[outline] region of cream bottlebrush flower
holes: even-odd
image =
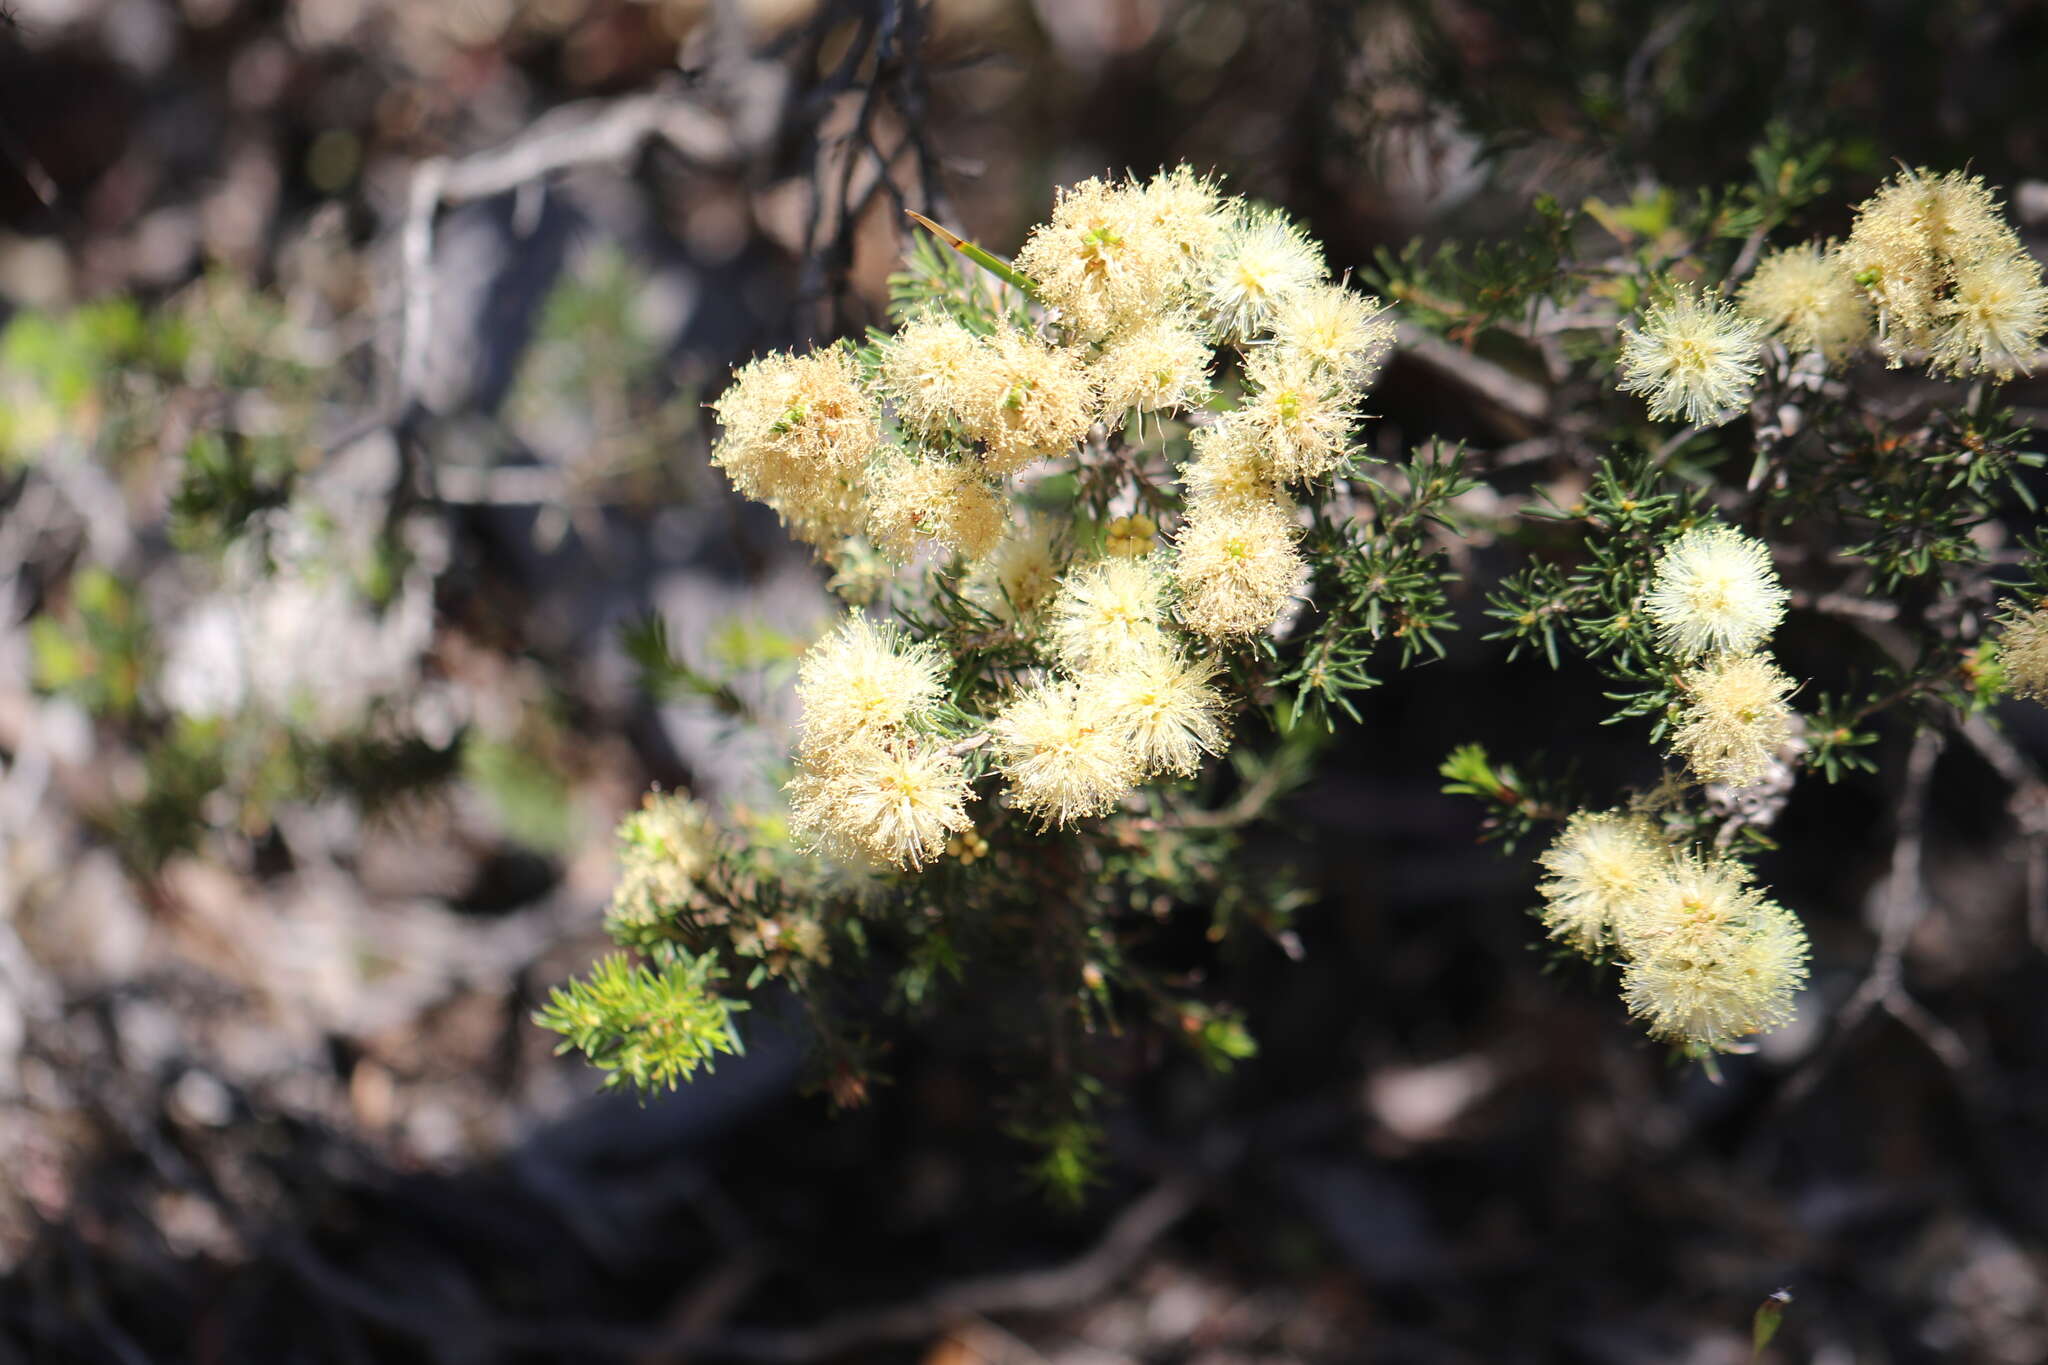
[[[1393,344],[1397,330],[1381,301],[1338,284],[1315,284],[1281,300],[1273,312],[1271,327],[1275,348],[1290,353],[1333,376],[1344,386],[1361,391],[1371,384]]]
[[[1158,225],[1155,213],[1137,186],[1092,178],[1060,191],[1050,222],[1034,228],[1015,258],[1015,267],[1035,282],[1038,298],[1056,312],[1075,338],[1097,339],[1135,320],[1154,316],[1170,305],[1183,268],[1181,245]]]
[[[2043,287],[2041,265],[2021,249],[2010,255],[1994,255],[1957,268],[1953,294],[1936,308],[1937,322],[1930,338],[1930,369],[1937,375],[1991,374],[2009,380],[2015,372],[2028,373],[2048,322],[2048,290]]]
[[[1262,347],[1246,359],[1244,370],[1249,390],[1238,411],[1244,438],[1261,450],[1272,473],[1282,481],[1308,481],[1327,475],[1342,465],[1348,454],[1351,432],[1359,416],[1349,393],[1333,374],[1309,362],[1297,352]]]
[[[2018,697],[2048,702],[2048,605],[2025,611],[2016,605],[2008,609],[1998,641],[1998,659],[2006,690]]]
[[[827,763],[806,768],[790,783],[792,831],[802,845],[838,857],[860,856],[912,870],[944,854],[949,837],[973,826],[964,809],[970,788],[963,761],[935,743],[900,742],[893,744],[862,743],[836,750]]]
[[[1210,268],[1206,310],[1223,339],[1246,340],[1264,330],[1281,302],[1325,280],[1326,270],[1321,248],[1278,209],[1243,207],[1225,233]]]
[[[651,792],[645,796],[642,808],[623,819],[617,832],[621,874],[608,911],[609,917],[626,924],[649,925],[691,903],[715,858],[718,832],[704,806],[680,794]]]
[[[956,321],[940,314],[928,313],[908,320],[882,348],[881,389],[891,399],[900,418],[910,427],[931,431],[961,417],[975,392],[980,373],[990,361],[981,339]]]
[[[1657,562],[1644,607],[1656,628],[1660,646],[1682,662],[1712,651],[1747,653],[1762,644],[1782,619],[1788,594],[1777,579],[1767,546],[1726,526],[1712,524],[1690,530],[1664,548]]]
[[[1209,367],[1213,357],[1212,344],[1183,317],[1167,316],[1140,323],[1110,339],[1093,363],[1102,420],[1114,428],[1127,411],[1159,412],[1199,406],[1208,400],[1211,389]]]
[[[800,357],[772,353],[741,368],[723,394],[711,405],[724,431],[711,456],[741,493],[774,508],[797,536],[820,546],[858,530],[863,512],[860,482],[866,463],[882,442],[877,404],[860,388],[858,363],[846,347],[836,346]]]
[[[807,754],[823,755],[845,746],[877,743],[926,718],[945,693],[947,660],[932,642],[913,642],[859,614],[850,614],[842,626],[811,647],[800,662],[796,690],[802,706],[800,725],[803,748]]]
[[[1007,330],[988,340],[985,366],[975,378],[963,415],[963,430],[986,445],[982,463],[990,474],[1001,478],[1040,458],[1065,454],[1086,434],[1093,421],[1094,395],[1091,379],[1072,353],[1050,347],[1033,334]]]
[[[1212,684],[1219,670],[1210,662],[1184,658],[1176,651],[1161,647],[1099,673],[1091,672],[1078,679],[1082,688],[1094,693],[1110,727],[1126,736],[1132,756],[1143,775],[1192,775],[1206,755],[1220,754],[1228,747],[1223,722],[1223,697]]]
[[[1893,366],[1900,364],[1907,353],[1933,348],[1943,305],[1953,294],[1961,271],[1986,260],[2018,257],[2024,250],[2002,215],[1994,195],[1981,178],[1954,172],[1938,175],[1924,167],[1903,171],[1858,208],[1849,238],[1842,249],[1847,267],[1872,298],[1878,318],[1878,345]]]
[[[1719,654],[1681,676],[1680,685],[1686,696],[1673,733],[1672,746],[1701,780],[1739,787],[1755,784],[1768,775],[1774,757],[1793,735],[1793,714],[1785,700],[1795,683],[1769,660],[1758,654]]]
[[[1577,812],[1538,862],[1551,876],[1537,887],[1546,902],[1541,917],[1550,935],[1583,954],[1592,955],[1615,942],[1617,922],[1635,895],[1662,875],[1671,856],[1667,845],[1644,818],[1620,813],[1595,813]]]
[[[996,767],[1009,782],[1012,804],[1048,824],[1062,826],[1111,810],[1139,779],[1130,741],[1096,701],[1072,680],[1042,683],[1015,695],[991,723]]]
[[[1230,207],[1214,183],[1183,164],[1155,175],[1139,191],[1136,208],[1140,218],[1178,253],[1178,267],[1171,295],[1174,302],[1197,302],[1190,293],[1205,275],[1233,216]]]
[[[1808,940],[1797,918],[1750,885],[1747,872],[1735,863],[1688,855],[1676,858],[1634,898],[1617,927],[1626,959],[1622,980],[1623,998],[1631,1013],[1645,1021],[1654,1037],[1724,1051],[1753,1033],[1780,1025],[1792,1018],[1794,997],[1807,976]]]
[[[1012,525],[1006,535],[978,565],[967,586],[971,597],[1002,618],[1014,621],[1032,617],[1057,589],[1062,558],[1060,547],[1066,524],[1047,518],[1033,517],[1022,526]]]
[[[1190,441],[1193,458],[1181,471],[1181,480],[1189,501],[1191,515],[1201,515],[1208,509],[1273,506],[1282,496],[1256,430],[1240,412],[1230,412],[1192,434]]]
[[[1869,302],[1838,250],[1830,245],[1810,243],[1778,251],[1764,258],[1738,293],[1738,306],[1745,315],[1761,322],[1795,351],[1819,352],[1829,364],[1838,364],[1872,337],[1872,317]]]
[[[906,459],[895,462],[875,478],[869,511],[869,534],[879,548],[899,562],[907,558],[918,541],[932,541],[971,560],[986,554],[1002,536],[1009,518],[1007,504],[989,478],[978,470],[941,459]]]
[[[1164,577],[1150,557],[1113,557],[1095,561],[1068,574],[1049,610],[1047,631],[1055,657],[1070,671],[1125,662],[1162,646],[1165,641]]]
[[[1621,391],[1642,394],[1649,400],[1649,415],[1656,421],[1679,417],[1694,425],[1723,425],[1746,408],[1756,376],[1764,323],[1740,315],[1733,305],[1691,287],[1679,287],[1668,303],[1651,304],[1638,326],[1625,329],[1620,361]]]
[[[1212,640],[1254,634],[1270,629],[1292,595],[1303,565],[1295,546],[1299,534],[1290,515],[1278,505],[1199,505],[1178,533],[1174,573],[1180,594],[1179,616],[1190,629]]]

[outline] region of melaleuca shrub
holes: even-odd
[[[865,1094],[876,1054],[860,1021],[886,977],[888,1005],[917,1013],[955,982],[1027,981],[1013,1130],[1046,1147],[1040,1173],[1069,1187],[1093,1162],[1086,1037],[1140,1013],[1220,1067],[1254,1049],[1238,1010],[1146,965],[1144,936],[1172,915],[1208,913],[1279,933],[1298,892],[1238,859],[1243,833],[1295,779],[1301,738],[1353,719],[1375,672],[1437,658],[1456,594],[1486,598],[1494,642],[1591,662],[1657,775],[1634,790],[1592,792],[1461,745],[1443,766],[1448,788],[1489,802],[1488,831],[1512,841],[1556,827],[1537,864],[1536,916],[1556,948],[1613,966],[1621,1002],[1651,1035],[1705,1061],[1789,1020],[1809,969],[1807,933],[1748,865],[1794,782],[1868,764],[1875,720],[1908,705],[1977,714],[2002,692],[2041,691],[2042,581],[2001,615],[1986,526],[2008,526],[2039,461],[1981,382],[1889,433],[1866,356],[1989,381],[2027,368],[2044,327],[2039,274],[1979,180],[1908,171],[1861,207],[1848,240],[1769,246],[1818,188],[1813,164],[1781,151],[1758,159],[1760,184],[1702,196],[1692,217],[1669,195],[1571,213],[1543,202],[1534,232],[1483,256],[1384,254],[1353,283],[1300,224],[1187,169],[1069,186],[1010,261],[946,234],[957,255],[921,239],[893,285],[893,329],[743,365],[718,400],[714,464],[820,554],[848,613],[801,657],[795,684],[801,707],[783,810],[712,813],[663,795],[621,830],[626,874],[609,924],[650,967],[564,988],[542,1018],[623,1080],[676,1080],[738,1042],[730,1012],[773,980],[807,1007],[823,1080],[842,1103]],[[1361,444],[1400,310],[1417,340],[1484,369],[1476,393],[1528,382],[1474,356],[1481,338],[1579,406],[1553,428],[1537,479],[1432,439],[1383,462]],[[1852,667],[1834,692],[1790,671],[1771,652],[1787,617],[1844,593],[1886,593],[1923,582],[1967,609],[1895,615],[1919,662]],[[1820,526],[1840,565],[1788,583],[1782,549],[1793,525]],[[1461,540],[1497,541],[1521,560],[1504,578],[1473,583]]]

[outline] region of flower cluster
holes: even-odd
[[[1766,546],[1725,526],[1713,523],[1688,531],[1666,546],[1658,559],[1644,605],[1660,646],[1676,664],[1692,664],[1678,678],[1685,697],[1675,721],[1672,745],[1701,780],[1741,787],[1761,781],[1794,733],[1794,717],[1785,699],[1794,685],[1760,650],[1783,617],[1787,595],[1778,581]]]
[[[2048,320],[2048,298],[2039,264],[2027,253],[1983,179],[1953,171],[1940,175],[1924,168],[1904,170],[1860,207],[1844,250],[1846,265],[1869,293],[1876,308],[1879,350],[1894,367],[1910,356],[1926,356],[1933,373],[1955,375],[1994,374],[2003,379],[2028,370]]]
[[[792,796],[793,830],[805,846],[846,862],[916,871],[960,843],[981,764],[1002,778],[1008,805],[1043,825],[1062,826],[1111,810],[1140,782],[1189,775],[1225,746],[1227,650],[1274,628],[1304,578],[1299,511],[1288,489],[1325,483],[1349,462],[1364,397],[1395,339],[1379,301],[1330,280],[1320,247],[1282,213],[1226,196],[1214,182],[1183,167],[1142,180],[1091,179],[1061,192],[1049,221],[1030,232],[1007,277],[1026,282],[1029,304],[994,314],[935,301],[906,308],[899,328],[869,345],[763,358],[742,369],[714,407],[724,428],[714,456],[739,490],[776,508],[793,532],[834,557],[836,586],[853,601],[875,601],[899,565],[936,546],[935,573],[960,577],[959,596],[997,629],[972,644],[889,630],[856,615],[804,658],[798,688],[804,709]],[[1120,476],[1147,437],[1186,443],[1177,481],[1169,462],[1116,505],[1096,503],[1092,525],[1049,508],[1019,514],[1042,461],[1062,460],[1080,477]],[[981,650],[995,641],[1004,663],[951,679],[949,650]]]
[[[1748,871],[1732,860],[1673,848],[1648,818],[1630,813],[1576,813],[1539,862],[1552,876],[1538,887],[1545,901],[1543,918],[1553,937],[1588,957],[1610,952],[1622,962],[1622,995],[1631,1013],[1644,1021],[1653,1036],[1703,1052],[1731,1050],[1749,1035],[1783,1024],[1792,1017],[1794,997],[1805,981],[1808,943],[1798,919],[1752,884]]]
[[[805,655],[797,684],[803,709],[796,775],[790,784],[792,830],[802,844],[855,866],[889,864],[915,869],[944,854],[949,838],[971,827],[964,808],[969,792],[965,762],[935,730],[945,689],[946,664],[936,645],[906,641],[900,634],[856,613]]]
[[[2004,380],[2029,371],[2048,325],[2048,292],[2039,263],[2027,252],[1982,178],[1922,169],[1904,170],[1859,207],[1848,240],[1803,243],[1765,255],[1732,303],[1690,286],[1679,286],[1632,324],[1624,324],[1619,366],[1621,391],[1645,395],[1653,420],[1679,418],[1696,425],[1722,425],[1747,408],[1758,375],[1763,338],[1772,336],[1793,351],[1814,353],[1827,366],[1840,366],[1870,344],[1894,367],[1914,358],[1938,376],[1992,375]]]
[[[1213,684],[1219,668],[1209,660],[1189,656],[1173,638],[1163,604],[1166,586],[1158,566],[1148,556],[1101,559],[1070,574],[1050,608],[1049,638],[1061,673],[1023,686],[1000,710],[991,725],[998,768],[1010,784],[1010,803],[1045,823],[1059,826],[1112,809],[1136,783],[1160,775],[1192,775],[1204,757],[1225,749],[1224,698]]]

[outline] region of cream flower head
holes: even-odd
[[[2015,696],[2048,702],[2048,605],[2025,611],[2016,605],[2007,610],[1998,639],[1998,657],[2007,689]]]
[[[1294,350],[1262,347],[1246,359],[1245,374],[1249,390],[1236,416],[1248,441],[1261,451],[1273,475],[1285,482],[1306,482],[1328,475],[1342,465],[1348,453],[1352,430],[1359,415],[1339,377]]]
[[[1113,426],[1120,423],[1125,413],[1133,409],[1143,413],[1181,410],[1207,402],[1211,388],[1209,370],[1213,353],[1211,343],[1185,317],[1163,316],[1139,324],[1110,340],[1093,363],[1102,420]]]
[[[880,389],[891,399],[900,418],[911,427],[929,431],[961,418],[971,403],[981,371],[988,362],[982,339],[956,321],[939,313],[928,313],[909,319],[881,349]]]
[[[771,353],[737,370],[731,385],[711,405],[724,429],[711,454],[738,491],[775,509],[796,536],[815,545],[825,545],[857,530],[863,517],[862,480],[866,463],[882,443],[878,407],[861,387],[858,363],[847,347],[835,346],[800,357]]]
[[[1793,1015],[1793,999],[1807,977],[1808,942],[1797,918],[1750,885],[1747,872],[1734,862],[1687,855],[1671,860],[1664,874],[1648,883],[1633,900],[1618,925],[1626,960],[1622,980],[1623,999],[1632,1013],[1644,1020],[1653,1036],[1706,1049],[1727,1050],[1751,1034],[1786,1023]]]
[[[1008,508],[997,486],[978,469],[940,459],[898,459],[876,476],[869,511],[869,536],[879,548],[898,563],[908,558],[918,541],[934,542],[970,560],[986,554],[1001,538],[1007,522]]]
[[[1270,324],[1275,348],[1294,355],[1334,377],[1341,384],[1360,391],[1371,383],[1395,340],[1396,328],[1381,301],[1338,284],[1316,284],[1281,299],[1274,309]]]
[[[1724,525],[1712,524],[1690,530],[1664,548],[1658,559],[1644,607],[1655,626],[1660,646],[1682,662],[1712,651],[1747,653],[1762,644],[1783,618],[1787,594],[1777,578],[1767,546]]]
[[[790,784],[792,831],[802,845],[848,861],[875,860],[913,871],[943,854],[950,836],[972,827],[964,806],[970,790],[963,761],[932,742],[900,741],[888,744],[861,742],[834,751],[828,764],[804,767]]]
[[[1011,803],[1049,825],[1064,826],[1114,808],[1139,778],[1129,741],[1093,697],[1074,681],[1053,681],[1020,691],[997,715],[991,725],[996,767],[1009,784]]]
[[[1280,506],[1249,504],[1204,506],[1183,525],[1177,537],[1174,575],[1180,592],[1180,620],[1197,633],[1214,640],[1256,634],[1270,629],[1291,597],[1304,565],[1295,545],[1299,533],[1290,516]]]
[[[1221,754],[1228,745],[1222,720],[1224,699],[1212,684],[1219,670],[1210,662],[1188,659],[1169,649],[1155,649],[1100,673],[1090,672],[1080,680],[1084,688],[1099,690],[1098,702],[1109,726],[1123,734],[1138,769],[1146,776],[1165,774],[1188,776],[1196,771],[1205,755]]]
[[[850,614],[841,627],[813,645],[800,662],[796,690],[802,706],[800,728],[804,750],[818,756],[844,746],[878,743],[927,718],[945,693],[946,658],[933,642],[906,642],[898,633],[859,614]]]
[[[694,900],[700,883],[715,859],[718,831],[704,805],[680,794],[652,792],[644,796],[642,808],[623,819],[617,831],[621,874],[608,911],[608,918],[626,924],[651,924]]]
[[[1065,579],[1051,605],[1047,630],[1054,654],[1067,670],[1121,663],[1161,647],[1165,641],[1164,578],[1150,556],[1102,558],[1075,570]]]
[[[1037,296],[1058,316],[1073,338],[1096,340],[1135,321],[1155,316],[1171,305],[1185,268],[1182,241],[1162,226],[1162,217],[1171,216],[1186,229],[1194,224],[1157,194],[1150,196],[1133,184],[1090,179],[1061,190],[1050,221],[1033,229],[1015,258],[1016,267],[1035,282]]]
[[[1686,696],[1672,736],[1672,750],[1683,757],[1700,780],[1743,788],[1767,777],[1775,757],[1793,736],[1794,716],[1785,699],[1796,684],[1762,654],[1723,654],[1712,655],[1704,664],[1683,674],[1679,682]]]
[[[1051,518],[1034,516],[1021,526],[1013,524],[999,542],[977,566],[967,585],[970,596],[1001,618],[1015,622],[1034,616],[1057,590],[1061,563],[1060,545],[1066,524]]]
[[[1092,425],[1095,404],[1092,380],[1072,353],[1050,346],[1031,333],[1007,329],[986,342],[983,368],[975,376],[962,418],[966,434],[985,442],[984,467],[993,476],[1009,475],[1040,458],[1067,454]]]
[[[2041,265],[2022,249],[2006,254],[1996,254],[1957,268],[1952,294],[1935,307],[1936,321],[1930,339],[1930,368],[1934,373],[1958,376],[1989,374],[2008,380],[2017,372],[2029,373],[2048,321],[2048,288],[2043,287]]]
[[[1247,340],[1264,330],[1281,302],[1325,280],[1326,270],[1321,248],[1280,210],[1246,206],[1225,233],[1210,268],[1206,310],[1224,339]]]
[[[1738,306],[1746,316],[1762,322],[1792,350],[1817,352],[1830,364],[1840,363],[1873,335],[1870,303],[1837,249],[1810,242],[1767,255],[1738,293]]]
[[[1550,935],[1585,955],[1597,952],[1615,942],[1617,922],[1637,893],[1663,874],[1671,855],[1665,842],[1644,818],[1615,812],[1595,813],[1581,811],[1571,816],[1564,829],[1537,861],[1551,876],[1537,887],[1546,902],[1541,917]]]
[[[1625,328],[1620,361],[1621,391],[1647,396],[1650,416],[1658,421],[1679,417],[1695,425],[1722,425],[1746,409],[1757,374],[1763,323],[1740,315],[1731,304],[1689,286],[1680,286],[1669,302],[1651,304],[1637,327]]]

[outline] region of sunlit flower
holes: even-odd
[[[881,384],[904,422],[920,429],[936,429],[962,416],[975,392],[977,379],[988,358],[980,338],[953,319],[935,313],[907,320],[882,349]]]
[[[859,614],[850,614],[840,628],[813,645],[800,662],[796,692],[802,704],[801,733],[806,750],[819,755],[847,745],[875,743],[926,717],[945,693],[946,659],[939,647],[931,642],[913,642]]]
[[[1137,197],[1136,210],[1140,218],[1178,253],[1184,278],[1200,272],[1218,248],[1229,225],[1231,215],[1225,200],[1212,182],[1183,164],[1156,174],[1144,184]]]
[[[1635,894],[1662,874],[1670,856],[1667,845],[1644,818],[1620,813],[1581,812],[1572,815],[1565,828],[1537,862],[1551,875],[1537,887],[1546,902],[1541,917],[1551,936],[1584,954],[1597,953],[1615,941],[1617,920]]]
[[[1998,640],[1998,657],[2006,690],[2019,697],[2048,702],[2048,606],[2025,610],[2015,606],[2007,611]]]
[[[1150,558],[1105,558],[1076,569],[1065,578],[1049,610],[1047,630],[1055,654],[1068,670],[1123,661],[1158,648],[1165,638],[1164,578]]]
[[[1093,363],[1103,419],[1111,425],[1119,424],[1127,411],[1134,409],[1141,413],[1171,411],[1202,405],[1210,394],[1209,366],[1212,359],[1212,344],[1182,318],[1171,316],[1146,321],[1114,336]]]
[[[1869,301],[1839,252],[1819,244],[1804,244],[1766,255],[1739,293],[1738,304],[1743,314],[1762,322],[1792,350],[1819,352],[1829,364],[1837,364],[1872,337],[1872,321]]]
[[[829,765],[801,770],[790,786],[792,831],[801,844],[838,857],[865,856],[913,871],[944,853],[950,836],[972,826],[964,807],[970,789],[963,761],[932,742],[902,742],[890,744],[864,743],[836,750]]]
[[[1623,998],[1631,1012],[1646,1022],[1653,1036],[1706,1049],[1726,1050],[1751,1034],[1783,1024],[1792,1017],[1794,997],[1807,977],[1808,940],[1796,917],[1749,884],[1748,872],[1733,862],[1687,855],[1670,860],[1665,873],[1646,884],[1617,925],[1626,960],[1622,980]]]
[[[1190,629],[1212,639],[1255,634],[1270,629],[1293,594],[1303,563],[1294,545],[1299,534],[1290,516],[1278,506],[1247,503],[1237,505],[1205,504],[1184,523],[1176,539],[1174,574],[1180,593],[1179,616]]]
[[[1196,771],[1205,755],[1220,754],[1227,745],[1222,721],[1223,697],[1212,684],[1218,670],[1211,662],[1188,659],[1169,649],[1155,649],[1101,673],[1086,674],[1081,685],[1097,692],[1097,699],[1111,726],[1123,733],[1141,773],[1186,776]]]
[[[1012,525],[1004,537],[977,566],[968,583],[969,595],[999,616],[1012,621],[1031,617],[1057,591],[1061,560],[1059,546],[1065,524],[1049,518],[1035,516],[1022,526]]]
[[[1962,275],[1989,260],[2012,260],[2025,254],[2016,236],[2002,216],[1996,198],[1981,178],[1954,171],[1938,175],[1925,168],[1903,170],[1860,206],[1849,237],[1842,250],[1846,264],[1876,305],[1879,347],[1894,366],[1911,353],[1931,350]]]
[[[1690,287],[1679,287],[1668,303],[1653,303],[1635,328],[1625,328],[1620,361],[1621,391],[1647,396],[1650,416],[1658,421],[1678,417],[1695,425],[1721,425],[1745,410],[1757,375],[1763,323],[1741,316],[1732,305]]]
[[[980,470],[940,459],[905,459],[896,461],[875,477],[869,516],[869,534],[879,548],[898,561],[906,559],[918,541],[932,541],[971,560],[988,552],[1002,536],[1008,522],[1008,506],[995,485]]]
[[[1321,248],[1280,210],[1246,206],[1225,233],[1211,266],[1206,310],[1223,338],[1244,340],[1262,332],[1282,301],[1325,280],[1326,270]]]
[[[1333,373],[1317,366],[1295,351],[1268,348],[1255,351],[1244,364],[1248,390],[1237,415],[1247,441],[1262,453],[1274,476],[1286,482],[1311,481],[1340,468],[1348,454],[1352,429],[1359,416],[1350,395]]]
[[[1270,462],[1266,459],[1258,430],[1239,412],[1233,411],[1193,433],[1190,442],[1193,459],[1181,470],[1181,480],[1189,501],[1191,515],[1209,515],[1209,509],[1275,505],[1282,495]]]
[[[718,832],[707,810],[699,803],[681,794],[652,792],[645,796],[642,808],[626,817],[618,827],[617,836],[621,873],[607,915],[622,924],[650,925],[690,904],[715,857]]]
[[[1065,825],[1113,809],[1138,779],[1131,743],[1080,686],[1070,681],[1046,682],[1018,693],[991,722],[996,767],[1009,783],[1010,799],[1016,807],[1052,825]]]
[[[1015,258],[1016,267],[1035,282],[1038,298],[1055,311],[1074,337],[1097,339],[1136,319],[1152,318],[1169,306],[1183,267],[1181,244],[1160,226],[1158,210],[1135,185],[1092,178],[1061,190],[1050,221],[1034,228]]]
[[[1372,382],[1394,341],[1396,330],[1381,301],[1337,284],[1315,284],[1278,301],[1270,323],[1275,348],[1294,355],[1335,378],[1342,385],[1360,391]]]
[[[847,348],[835,346],[800,357],[780,354],[767,355],[736,371],[731,386],[711,405],[724,430],[711,455],[740,493],[773,507],[795,535],[817,546],[858,530],[864,513],[861,481],[865,465],[881,443],[879,413],[873,400],[859,386],[859,365]]]
[[[967,434],[985,443],[984,466],[992,476],[1005,476],[1040,458],[1068,453],[1086,433],[1093,421],[1094,395],[1089,376],[1070,352],[1051,347],[1031,333],[1005,330],[986,342],[986,366],[975,376],[962,421]]]
[[[1701,780],[1738,787],[1752,785],[1766,777],[1776,756],[1793,735],[1793,714],[1785,699],[1796,684],[1765,657],[1757,654],[1717,654],[1681,676],[1680,684],[1685,696],[1671,739],[1673,751],[1682,756]]]
[[[1683,662],[1711,651],[1746,653],[1761,645],[1783,618],[1787,594],[1777,578],[1767,546],[1724,525],[1714,524],[1693,528],[1664,548],[1656,564],[1645,608],[1656,628],[1660,646]]]
[[[1952,294],[1936,307],[1936,320],[1929,344],[1933,373],[1960,376],[1988,373],[2009,380],[2015,372],[2028,373],[2048,322],[2048,288],[2043,287],[2041,265],[2022,249],[2011,254],[1997,254],[1958,268]]]

